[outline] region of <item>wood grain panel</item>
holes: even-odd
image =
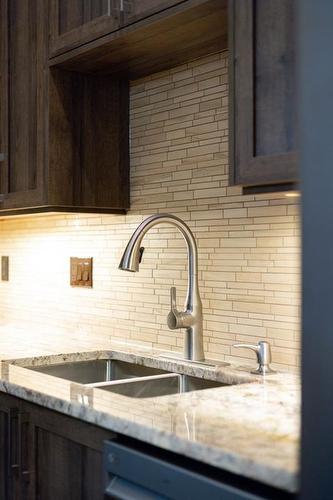
[[[293,2],[289,0],[256,0],[254,7],[254,24],[256,28],[253,34],[254,39],[258,41],[254,46],[254,95],[256,96],[254,113],[255,127],[254,156],[278,154],[294,151],[296,147],[295,134],[295,107],[296,103],[295,86],[296,79],[295,70],[295,15]]]
[[[102,450],[98,451],[84,446],[82,453],[82,466],[83,470],[82,475],[82,489],[84,493],[83,498],[91,500],[102,500],[104,497],[104,480],[103,457]]]
[[[80,204],[88,206],[99,206],[128,207],[129,203],[128,187],[129,183],[129,160],[128,156],[129,146],[128,132],[129,126],[129,112],[128,108],[129,96],[128,80],[124,81],[105,76],[84,76],[83,81],[83,98],[80,104],[82,113],[81,122],[81,195]]]
[[[9,112],[9,192],[24,191],[36,188],[37,140],[37,67],[37,36],[36,13],[37,3],[33,0],[27,0],[23,2],[16,0],[9,0],[8,5],[8,45],[9,49],[8,64],[8,88],[9,94],[8,98]]]
[[[63,500],[79,500],[83,498],[81,486],[82,480],[82,447],[78,444],[65,438],[60,435],[54,434],[41,428],[36,428],[36,487],[38,498],[45,499],[61,498]]]
[[[47,42],[45,1],[41,0],[29,0],[25,2],[4,0],[0,2],[1,16],[1,39],[0,63],[1,69],[1,92],[0,96],[1,122],[1,143],[5,159],[1,164],[1,186],[0,209],[9,209],[30,205],[42,205],[44,200],[45,138],[45,121],[47,106],[45,99],[46,80]]]
[[[56,13],[59,24],[59,35],[65,33],[74,29],[99,17],[109,14],[110,0],[58,0]]]
[[[91,208],[96,207],[115,209],[124,209],[129,207],[129,149],[128,130],[129,126],[128,109],[129,95],[128,82],[110,77],[89,75],[53,69],[50,84],[49,167],[49,203],[55,206],[59,205]],[[62,179],[66,179],[65,185]]]
[[[296,106],[295,79],[295,27],[294,18],[295,2],[291,0],[283,0],[279,3],[272,0],[229,0],[230,29],[229,34],[230,58],[229,74],[230,78],[230,143],[231,159],[230,180],[231,184],[240,184],[244,186],[252,186],[295,183],[298,177],[297,166],[295,110]]]
[[[0,154],[2,155],[0,163],[0,196],[2,197],[8,193],[8,6],[7,1],[2,1],[0,4]]]
[[[8,456],[7,458],[8,438],[8,429],[7,422],[8,416],[6,412],[3,407],[0,407],[0,498],[3,499],[7,498],[9,495],[8,489],[9,487],[7,473],[7,464]]]
[[[52,54],[61,53],[99,37],[106,33],[113,31],[119,28],[120,4],[117,0],[50,0],[50,14],[49,18],[50,30],[50,48]]]

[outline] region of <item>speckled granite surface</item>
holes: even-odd
[[[298,491],[298,453],[300,426],[299,417],[300,395],[300,381],[297,375],[279,373],[263,379],[250,374],[251,367],[246,368],[223,366],[215,368],[196,366],[180,361],[171,361],[158,357],[158,353],[123,345],[106,346],[101,343],[96,352],[85,343],[83,350],[76,339],[75,346],[66,340],[66,348],[59,346],[61,338],[46,346],[30,344],[24,348],[25,341],[18,334],[12,335],[11,342],[0,335],[0,359],[5,360],[1,364],[0,390],[60,412],[161,447],[288,491]],[[174,372],[184,373],[233,385],[201,391],[146,399],[135,399],[72,382],[29,370],[25,366],[95,358],[111,358],[134,362]]]

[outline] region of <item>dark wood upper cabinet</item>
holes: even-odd
[[[70,0],[50,0],[50,51],[51,57],[67,51],[103,36],[158,12],[187,0]]]
[[[50,48],[51,56],[66,51],[95,39],[107,33],[117,30],[120,26],[120,0],[50,0]]]
[[[297,181],[296,126],[295,49],[295,12],[296,2],[292,0],[229,0],[229,31],[231,91],[230,96],[231,122],[231,183],[246,186],[256,186],[293,183]]]
[[[121,20],[121,28],[88,43],[52,57],[49,62],[50,67],[83,73],[113,75],[117,78],[122,78],[130,80],[140,78],[187,62],[191,60],[227,49],[227,33],[228,27],[227,0],[158,0],[154,1],[142,0],[134,0],[123,4],[124,8]]]
[[[49,206],[62,207],[73,207],[73,211],[122,212],[129,208],[129,91],[128,81],[106,76],[79,73],[52,68],[49,77],[49,99],[48,106],[49,118],[47,202]]]
[[[43,0],[1,0],[0,5],[0,215],[9,215],[20,212],[24,213],[54,211],[86,211],[124,213],[129,206],[128,82],[117,78],[65,71],[48,68],[48,28],[49,18],[48,3]]]
[[[44,64],[47,52],[47,33],[45,29],[43,2],[34,0],[2,0],[0,4],[0,114],[0,208],[40,203],[43,190],[43,173],[44,159],[43,152],[45,132],[45,116],[43,106],[46,90],[44,76]]]

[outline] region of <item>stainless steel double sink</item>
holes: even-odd
[[[135,398],[148,398],[194,391],[223,386],[223,383],[178,373],[172,373],[165,370],[124,361],[112,359],[100,359],[94,360],[67,362],[63,363],[30,367],[25,368],[49,375],[79,383],[90,387],[97,388]]]

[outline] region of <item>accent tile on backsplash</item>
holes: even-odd
[[[185,244],[176,229],[166,225],[152,230],[144,240],[146,249],[139,274],[125,273],[118,270],[119,259],[132,232],[143,218],[155,212],[170,212],[182,218],[189,224],[197,239],[199,251],[199,278],[204,310],[204,340],[207,357],[230,361],[255,361],[250,352],[231,348],[234,342],[255,342],[263,338],[271,342],[275,366],[287,369],[300,365],[300,264],[299,213],[297,201],[280,193],[242,196],[240,188],[228,185],[228,115],[227,52],[222,52],[131,83],[131,209],[126,216],[112,215],[56,215],[13,218],[0,221],[0,254],[11,256],[10,282],[0,282],[0,326],[13,325],[31,330],[45,332],[45,339],[55,331],[67,332],[70,338],[77,336],[120,339],[169,350],[181,350],[183,338],[182,331],[170,331],[165,324],[169,306],[169,286],[177,285],[179,306],[184,301],[187,281]],[[70,255],[94,257],[94,289],[72,289],[68,286]]]

